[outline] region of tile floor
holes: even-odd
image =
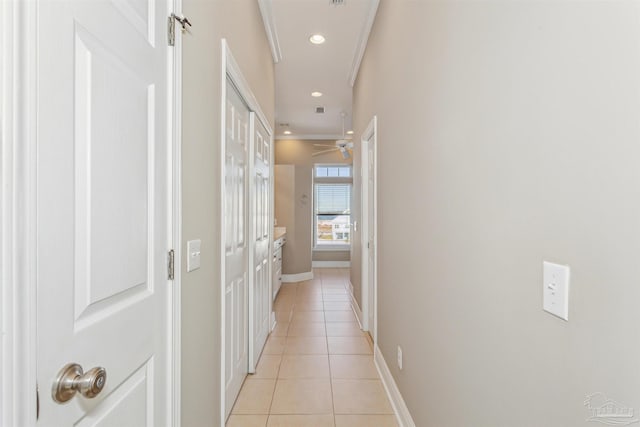
[[[349,269],[316,269],[314,273],[314,280],[283,285],[274,304],[277,325],[268,340],[255,373],[246,378],[226,427],[397,427],[393,412],[374,364],[371,343],[360,329],[350,306],[350,296],[347,290]]]

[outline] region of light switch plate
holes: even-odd
[[[556,264],[544,261],[543,264],[543,306],[544,310],[562,319],[568,321],[569,296],[569,289],[570,269],[568,266]]]
[[[201,258],[201,240],[192,240],[187,242],[187,272],[190,272],[199,268],[200,268]]]

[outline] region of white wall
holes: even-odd
[[[361,135],[374,113],[379,117],[379,344],[418,427],[501,426],[561,427],[585,425],[590,412],[582,404],[588,394],[600,391],[638,411],[640,407],[640,328],[640,3],[632,1],[482,1],[434,1],[382,0],[354,92],[356,133]],[[571,265],[570,319],[568,323],[542,312],[541,287],[543,259]],[[403,345],[405,370],[399,371],[395,365],[396,345]]]
[[[183,251],[186,254],[186,240],[202,239],[202,264],[200,269],[186,274],[186,256],[182,266],[182,427],[218,426],[220,415],[220,331],[219,234],[216,225],[220,223],[219,175],[220,169],[221,38],[227,38],[231,50],[269,121],[273,126],[274,108],[274,68],[257,2],[253,0],[216,1],[184,0],[184,13],[193,24],[183,41]]]

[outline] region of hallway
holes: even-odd
[[[226,427],[393,427],[398,426],[373,360],[373,351],[368,335],[361,331],[351,308],[349,290],[349,269],[314,269],[314,280],[283,285],[274,304],[277,325],[268,340],[255,374],[247,376]]]

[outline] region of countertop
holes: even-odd
[[[285,236],[286,234],[286,227],[275,227],[273,236],[274,241],[279,239]]]

